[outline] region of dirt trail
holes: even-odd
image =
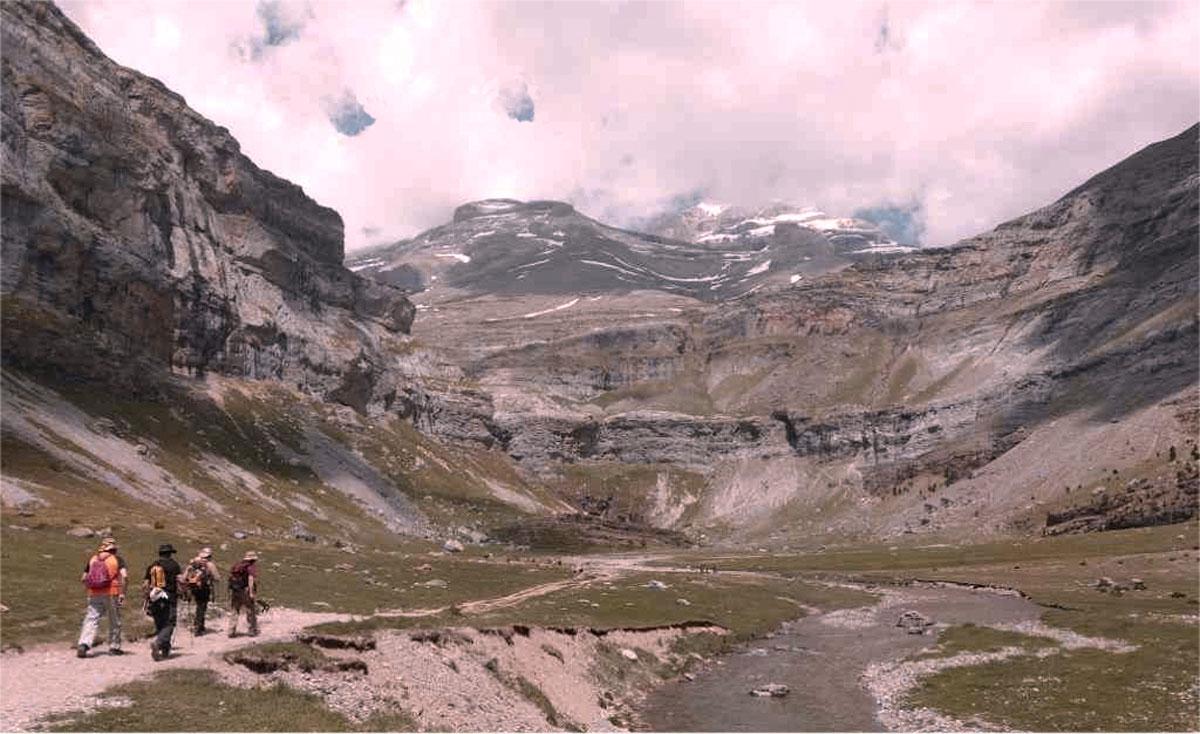
[[[455,605],[463,614],[478,614],[492,610],[514,606],[527,600],[565,589],[583,587],[599,581],[612,579],[617,573],[594,573],[578,576],[574,578],[534,585],[505,596],[468,601]],[[433,616],[451,610],[452,604],[439,607],[412,609],[396,609],[379,611],[373,616],[382,617],[394,617],[417,618]]]
[[[459,608],[466,614],[476,614],[502,608],[514,606],[527,600],[559,591],[564,589],[584,587],[600,581],[610,580],[619,574],[613,572],[600,572],[581,575],[571,579],[537,585],[499,598],[463,603]]]
[[[351,615],[330,612],[314,613],[276,607],[260,618],[261,635],[257,638],[240,637],[231,640],[224,635],[223,620],[213,620],[213,631],[204,637],[194,638],[181,627],[175,635],[176,646],[169,660],[156,663],[149,657],[148,642],[126,643],[127,656],[109,656],[102,645],[85,660],[78,659],[67,642],[40,645],[22,653],[6,653],[0,656],[0,731],[27,730],[48,715],[97,706],[97,696],[110,687],[147,677],[158,671],[173,668],[224,668],[220,657],[227,651],[254,642],[289,640],[306,627],[324,622],[349,620]],[[534,585],[504,596],[473,600],[459,604],[458,608],[467,614],[477,614],[517,605],[530,599],[567,589],[582,587],[616,578],[628,573],[649,571],[666,574],[693,572],[690,568],[657,567],[644,565],[655,556],[577,559],[583,571],[572,578]],[[446,611],[451,607],[380,611],[379,616],[426,617]]]
[[[22,653],[6,653],[0,657],[0,731],[29,730],[32,725],[47,715],[92,707],[98,694],[110,687],[142,678],[161,670],[176,668],[215,668],[224,652],[255,642],[288,640],[305,627],[323,622],[349,619],[348,615],[332,613],[311,613],[276,607],[259,618],[261,634],[256,638],[241,636],[230,640],[224,633],[224,620],[214,620],[211,633],[197,639],[181,628],[177,629],[171,658],[157,663],[150,658],[148,641],[126,642],[124,648],[129,654],[111,657],[104,646],[93,650],[87,659],[78,659],[68,642],[40,645]],[[129,609],[125,615],[138,613],[136,609]]]
[[[78,659],[67,642],[40,645],[23,653],[6,653],[0,657],[0,731],[27,730],[38,721],[50,714],[93,707],[98,694],[110,687],[146,677],[160,670],[172,668],[217,668],[224,652],[254,642],[288,640],[306,627],[324,622],[348,620],[351,615],[335,613],[311,613],[276,607],[260,618],[260,637],[229,639],[224,633],[223,620],[213,620],[211,633],[196,639],[180,627],[175,636],[176,646],[169,660],[156,663],[150,658],[148,642],[126,643],[127,656],[110,656],[102,645],[85,660]],[[560,581],[531,586],[509,595],[466,602],[458,606],[466,613],[475,614],[516,605],[531,598],[612,578],[618,571],[599,570]],[[382,612],[379,616],[425,617],[448,611],[448,607]]]

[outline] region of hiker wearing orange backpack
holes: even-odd
[[[212,560],[212,548],[206,547],[185,567],[182,583],[185,591],[195,603],[195,612],[192,630],[197,637],[206,634],[206,614],[208,605],[220,576],[217,566]]]
[[[172,638],[177,620],[178,579],[182,572],[180,566],[172,557],[176,551],[171,543],[163,543],[158,548],[159,557],[147,567],[143,582],[143,592],[145,596],[147,614],[153,618],[155,626],[155,636],[150,646],[152,659],[156,662],[170,657]]]
[[[102,541],[96,554],[91,557],[85,567],[81,581],[87,590],[88,604],[77,647],[77,657],[86,658],[98,631],[101,617],[107,616],[109,621],[109,653],[113,655],[123,655],[121,647],[121,608],[124,604],[126,583],[128,574],[125,562],[117,553],[117,544],[114,538],[106,537]]]

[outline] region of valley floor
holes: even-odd
[[[220,633],[193,640],[181,627],[177,655],[153,664],[143,642],[127,644],[133,655],[77,660],[69,646],[77,615],[55,615],[45,626],[5,611],[0,723],[5,730],[547,730],[815,730],[884,729],[1196,730],[1198,684],[1197,525],[1186,525],[967,546],[879,546],[799,554],[683,552],[633,555],[529,556],[472,549],[454,556],[427,548],[404,557],[360,554],[332,573],[354,598],[355,585],[401,563],[427,580],[388,588],[404,607],[351,605],[355,615],[310,596],[294,609],[277,606],[264,618],[262,638],[230,640]],[[924,634],[908,634],[895,623],[905,611],[921,612],[931,624]],[[780,682],[792,688],[785,698],[752,698],[750,688]],[[26,533],[5,532],[6,557],[14,552]],[[486,570],[499,579],[487,586],[471,581]],[[263,702],[288,713],[282,719],[262,713]],[[12,607],[10,576],[6,566],[5,605]],[[1094,588],[1102,577],[1125,590]]]

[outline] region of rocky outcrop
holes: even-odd
[[[72,373],[137,382],[164,370],[191,375],[209,373],[275,380],[360,407],[387,392],[374,366],[410,327],[415,309],[397,290],[355,276],[343,267],[343,225],[337,213],[310,200],[300,188],[254,166],[227,131],[189,109],[183,99],[153,79],[113,63],[51,3],[3,3],[2,129],[3,133],[3,263],[0,281],[4,301],[5,361],[33,368],[59,367]]]

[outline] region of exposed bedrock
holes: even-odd
[[[58,366],[97,377],[121,375],[143,380],[147,367],[197,375],[209,372],[282,381],[319,394],[362,391],[362,374],[349,374],[350,386],[341,385],[349,365],[377,364],[397,335],[409,331],[415,309],[397,290],[357,277],[343,267],[343,224],[337,213],[312,201],[299,187],[253,165],[227,131],[190,110],[183,99],[157,81],[111,62],[53,4],[4,3],[2,80],[3,177],[0,198],[4,219],[2,276],[6,359],[34,367]]]

